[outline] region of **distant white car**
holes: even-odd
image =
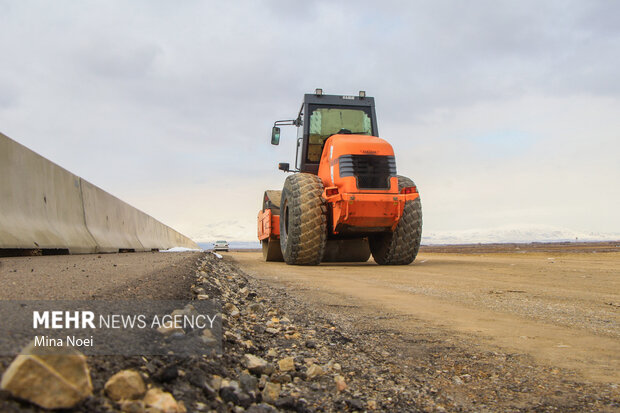
[[[214,243],[214,251],[224,251],[228,252],[229,250],[229,245],[227,241],[223,240],[219,240]]]

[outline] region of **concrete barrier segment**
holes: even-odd
[[[84,213],[80,187],[80,178],[0,133],[0,249],[65,249],[72,253],[88,253],[96,251],[96,243],[84,224]]]
[[[195,242],[130,205],[66,170],[0,133],[0,249],[56,249],[67,250],[72,253],[117,252],[121,250],[145,251],[175,247],[199,248]]]
[[[98,252],[116,252],[123,250],[145,251],[145,249],[138,238],[135,217],[137,212],[135,208],[99,188],[87,181],[80,179],[84,208],[86,226],[96,242]]]

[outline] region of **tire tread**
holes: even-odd
[[[420,197],[412,201],[406,202],[401,219],[399,221],[394,232],[385,234],[379,234],[370,238],[370,246],[373,257],[378,264],[383,265],[407,265],[414,261],[418,253],[420,247],[422,230],[422,211]],[[398,180],[399,192],[403,187],[415,186],[414,182],[409,178],[402,176],[398,176]]]
[[[321,262],[326,244],[327,230],[326,226],[327,220],[326,214],[327,210],[325,203],[322,197],[323,185],[320,179],[316,175],[304,173],[297,173],[287,177],[282,191],[281,208],[288,202],[289,214],[289,230],[285,241],[281,235],[281,249],[284,259],[288,264],[299,265],[317,265]],[[281,234],[283,234],[285,217],[281,215]]]

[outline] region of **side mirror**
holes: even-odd
[[[289,172],[290,168],[290,167],[289,163],[279,163],[278,165],[278,169],[283,171],[285,172]]]
[[[273,145],[277,145],[279,144],[280,136],[280,128],[275,126],[274,126],[272,130],[271,143]]]

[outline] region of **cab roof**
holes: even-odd
[[[374,97],[362,97],[351,95],[330,95],[304,94],[304,103],[312,104],[356,106],[375,107]]]

